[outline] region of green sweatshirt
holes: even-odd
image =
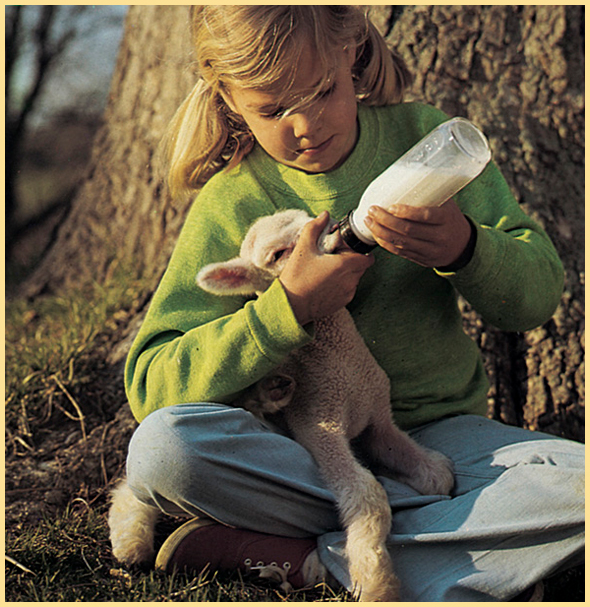
[[[413,103],[377,108],[359,105],[360,137],[350,157],[336,170],[322,174],[309,174],[277,163],[258,146],[233,170],[215,174],[199,193],[189,213],[166,272],[128,356],[125,380],[131,409],[139,422],[157,408],[189,402],[229,403],[241,391],[280,365],[292,350],[313,340],[313,325],[301,327],[296,320],[281,285],[277,280],[258,300],[208,294],[196,286],[195,275],[204,265],[236,256],[248,227],[258,218],[288,208],[302,209],[315,216],[325,209],[337,220],[357,205],[368,184],[430,130],[449,118],[434,107]],[[556,309],[563,287],[563,269],[552,243],[542,229],[522,212],[496,166],[492,164],[454,199],[477,227],[477,247],[469,264],[455,273],[444,273],[416,265],[379,248],[374,251],[376,261],[361,279],[355,298],[348,307],[369,348],[390,379],[393,416],[402,428],[409,428],[453,414],[470,413],[485,414],[488,385],[478,347],[464,332],[456,296],[460,293],[489,323],[508,331],[524,331],[546,322]]]

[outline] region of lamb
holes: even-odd
[[[346,532],[346,552],[355,597],[363,601],[395,601],[399,599],[399,583],[385,544],[391,525],[391,511],[385,491],[374,475],[357,460],[350,447],[350,440],[358,436],[371,462],[387,469],[389,474],[424,494],[449,494],[454,484],[452,463],[443,455],[420,446],[396,426],[391,416],[389,380],[370,353],[347,310],[343,309],[334,315],[316,320],[314,341],[294,352],[279,368],[247,389],[234,403],[261,416],[272,416],[273,420],[282,422],[296,440],[312,454],[336,499],[342,524]],[[304,211],[290,210],[259,219],[249,230],[242,245],[239,256],[229,261],[208,265],[198,273],[197,282],[201,288],[216,294],[260,294],[280,275],[301,231],[310,218]],[[137,509],[137,518],[147,532],[145,546],[119,530],[113,516],[109,520],[115,556],[122,559],[148,554],[153,538],[152,509],[140,503]],[[319,239],[318,246],[324,254],[336,253],[341,243],[338,233],[328,227]],[[115,491],[111,513],[117,504],[125,500],[129,510],[128,489],[123,481]]]

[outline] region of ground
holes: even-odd
[[[66,297],[48,296],[31,301],[8,301],[6,323],[6,514],[6,599],[10,601],[182,601],[350,601],[345,591],[334,592],[325,587],[284,597],[276,589],[241,579],[239,575],[165,576],[154,571],[120,567],[111,555],[106,522],[109,490],[123,473],[128,442],[136,425],[129,410],[123,388],[122,367],[126,350],[149,297],[149,288],[115,268],[110,285],[96,285]],[[582,601],[584,597],[584,568],[580,568],[547,582],[546,601]]]

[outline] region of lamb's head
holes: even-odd
[[[288,210],[258,219],[249,229],[242,244],[239,256],[230,260],[205,266],[197,275],[197,284],[206,291],[222,295],[249,295],[258,294],[266,290],[275,278],[281,274],[291,254],[304,227],[312,218],[303,210]],[[341,244],[339,233],[333,230],[335,222],[331,221],[319,238],[318,247],[324,253],[333,253]]]

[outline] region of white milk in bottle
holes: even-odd
[[[339,227],[342,237],[349,247],[358,252],[367,253],[376,246],[375,239],[364,221],[370,207],[374,205],[388,208],[395,204],[401,204],[413,206],[439,206],[460,190],[482,172],[492,156],[487,141],[482,132],[465,118],[453,118],[437,127],[401,157],[373,181],[369,185],[363,194],[357,208],[339,223]]]

